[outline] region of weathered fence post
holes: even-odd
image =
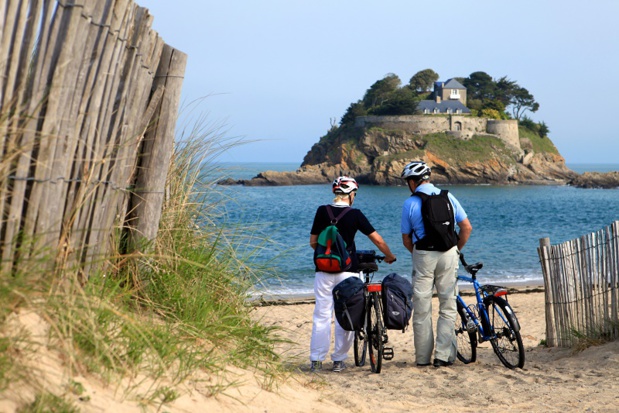
[[[540,245],[538,251],[539,256],[542,264],[545,289],[545,309],[546,331],[546,342],[548,347],[554,347],[557,345],[556,334],[556,327],[554,321],[554,314],[553,307],[554,303],[553,286],[552,280],[550,276],[550,266],[549,262],[550,256],[550,238],[543,238],[539,240]]]
[[[156,237],[164,198],[164,190],[171,157],[174,147],[174,134],[177,117],[176,109],[179,105],[183,78],[187,59],[185,54],[165,45],[153,86],[154,90],[164,90],[159,107],[154,117],[146,120],[151,125],[145,125],[146,131],[140,152],[135,185],[130,201],[130,216],[128,220],[131,230],[132,248],[140,247],[145,242],[150,242]]]

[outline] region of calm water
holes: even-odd
[[[581,189],[563,186],[446,186],[460,201],[466,210],[474,228],[471,238],[463,251],[469,262],[484,261],[484,267],[478,275],[483,282],[541,282],[542,276],[537,250],[540,238],[549,237],[552,244],[560,243],[600,229],[619,219],[619,190]],[[262,281],[256,288],[262,294],[310,294],[313,288],[312,250],[309,246],[309,232],[317,206],[331,202],[330,185],[312,185],[282,187],[245,187],[239,186],[219,187],[223,196],[234,199],[226,204],[226,214],[220,223],[252,235],[252,241],[245,249],[257,248],[260,252],[251,258],[258,264],[272,266],[279,274]],[[401,243],[399,224],[402,203],[409,193],[406,187],[389,187],[361,186],[354,206],[364,212],[398,258],[395,264],[381,266],[375,278],[380,279],[392,271],[407,276],[411,271],[411,258]],[[276,164],[224,165],[227,175],[237,179],[248,179],[265,170],[293,171],[299,164]],[[576,172],[619,170],[619,165],[567,165]],[[357,234],[356,241],[358,249],[376,249],[363,234]],[[271,242],[265,244],[264,238],[271,238]]]

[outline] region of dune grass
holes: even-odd
[[[168,403],[180,395],[173,387],[187,379],[209,381],[205,385],[213,396],[236,382],[225,377],[226,365],[258,370],[264,377],[267,388],[284,372],[279,355],[272,350],[279,339],[273,328],[263,326],[251,319],[247,293],[260,273],[246,264],[253,247],[244,245],[241,258],[237,253],[239,246],[249,241],[240,237],[241,232],[215,224],[215,217],[225,211],[221,196],[215,196],[217,173],[214,161],[218,155],[239,141],[224,139],[218,126],[206,125],[203,118],[189,132],[187,137],[178,139],[166,187],[166,198],[157,239],[151,244],[125,251],[125,231],[120,224],[117,235],[119,250],[107,257],[100,257],[104,270],[89,275],[85,284],[79,268],[41,274],[37,271],[14,274],[0,273],[0,393],[20,381],[35,388],[37,397],[24,406],[24,411],[37,411],[41,401],[63,405],[63,401],[30,373],[27,352],[45,347],[59,353],[68,376],[94,374],[118,386],[124,392],[139,392],[139,398],[148,403]],[[7,321],[20,311],[34,311],[49,325],[49,334],[44,343],[29,344],[35,340],[26,332],[4,328]]]

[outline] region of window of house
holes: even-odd
[[[433,113],[435,114],[439,113],[439,109],[438,108],[434,108]]]
[[[459,99],[460,96],[459,89],[451,89],[450,92],[450,99]]]
[[[463,113],[462,112],[462,110],[460,109],[456,109],[456,113],[459,114]]]
[[[425,108],[424,110],[424,114],[429,114],[430,113],[429,109]]]
[[[451,114],[453,112],[451,108],[449,108],[445,111],[449,114]]]

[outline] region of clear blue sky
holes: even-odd
[[[495,79],[505,76],[531,91],[541,108],[529,117],[548,124],[551,138],[568,163],[619,163],[619,93],[615,86],[619,79],[619,1],[529,0],[510,2],[491,0],[470,1],[360,0],[225,0],[135,0],[139,5],[148,8],[154,17],[153,27],[168,44],[189,55],[182,95],[182,106],[187,114],[193,107],[188,124],[203,114],[213,125],[224,124],[226,137],[255,141],[231,149],[219,160],[239,162],[292,162],[300,164],[311,147],[329,129],[331,120],[339,121],[351,102],[357,101],[373,83],[393,72],[405,83],[418,71],[431,67],[444,80],[453,77],[466,77],[474,71],[484,71]],[[189,103],[204,97],[197,106]]]

